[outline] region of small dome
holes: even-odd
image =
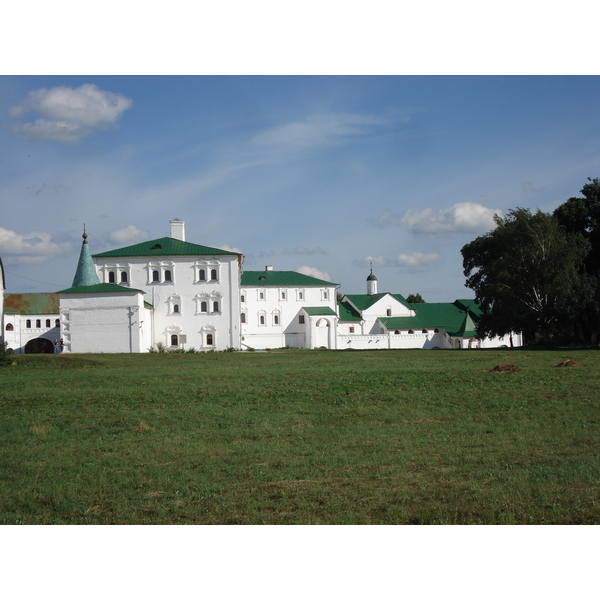
[[[377,279],[375,275],[371,272],[369,276],[367,277],[367,281],[377,281]]]

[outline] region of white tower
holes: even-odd
[[[372,261],[370,264],[370,274],[367,278],[367,294],[370,295],[376,295],[377,293],[377,279],[375,275],[373,274],[372,269]]]

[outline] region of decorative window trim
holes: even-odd
[[[175,266],[173,262],[164,260],[166,261],[152,261],[147,264],[146,269],[147,271],[148,285],[173,285],[175,282]],[[158,279],[155,278],[155,273],[158,272]],[[169,277],[168,273],[170,273],[170,279],[166,279]]]
[[[220,262],[216,260],[200,259],[194,263],[194,284],[216,283],[220,283],[221,266]]]
[[[125,286],[131,286],[131,267],[129,263],[121,262],[109,262],[104,264],[100,268],[103,274],[103,282]]]
[[[168,314],[170,315],[181,316],[183,311],[182,310],[182,305],[181,296],[177,294],[174,294],[168,298]]]

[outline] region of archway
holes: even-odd
[[[50,340],[43,338],[35,338],[26,343],[25,348],[25,354],[38,353],[54,353],[54,344]]]
[[[321,318],[316,323],[315,336],[315,340],[314,347],[323,347],[328,348],[330,347],[329,340],[329,329],[330,325],[327,319]]]

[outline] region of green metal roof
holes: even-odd
[[[10,293],[4,295],[4,314],[11,314],[36,315],[47,314],[59,314],[59,298],[58,293]]]
[[[56,292],[59,294],[92,293],[90,294],[111,293],[128,293],[135,292],[145,294],[145,292],[141,290],[124,286],[120,286],[115,284],[105,283],[100,283],[100,284],[84,286],[75,286]]]
[[[266,270],[262,271],[246,271],[242,273],[241,282],[241,286],[293,286],[297,287],[316,286],[336,286],[337,284],[293,271],[271,271]]]
[[[329,307],[301,307],[309,316],[323,316],[327,315],[332,316],[337,316],[336,312]]]
[[[361,316],[348,301],[345,300],[338,303],[339,321],[361,321],[362,317]]]
[[[418,318],[413,316],[414,317],[380,317],[379,319],[382,323],[387,329],[416,329],[420,330],[425,327]]]
[[[222,255],[237,256],[238,253],[191,243],[182,241],[169,237],[164,237],[101,253],[94,254],[92,258],[141,257],[189,256],[205,256]]]

